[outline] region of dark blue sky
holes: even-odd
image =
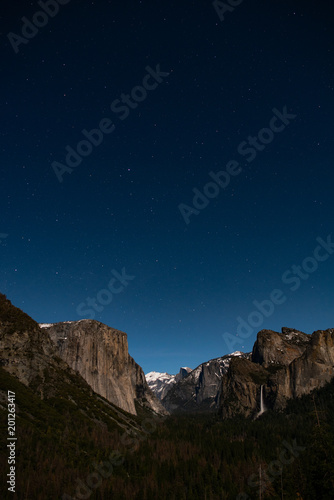
[[[44,9],[36,2],[13,2],[6,0],[2,3],[1,34],[1,162],[0,291],[39,322],[53,322],[91,317],[128,333],[129,352],[146,372],[153,370],[175,373],[182,366],[192,366],[235,350],[251,351],[258,329],[290,326],[309,333],[334,326],[333,301],[334,255],[330,240],[333,229],[333,7],[331,2],[263,1],[244,0],[220,19],[211,2],[178,1],[84,2],[71,0],[51,16],[35,14]],[[76,168],[66,163],[67,146],[85,154]],[[100,126],[109,132],[91,137],[100,145],[91,146],[83,132]],[[23,29],[22,16],[42,26]],[[212,175],[220,173],[221,186],[214,185]],[[249,325],[238,331],[241,319]],[[153,75],[160,69],[164,76]],[[202,198],[204,190],[211,198]]]

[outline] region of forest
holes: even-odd
[[[0,372],[1,388],[9,387],[16,393],[17,411],[17,434],[16,493],[4,492],[2,498],[45,500],[49,499],[140,500],[199,500],[276,498],[283,499],[332,499],[334,488],[334,382],[302,398],[290,401],[284,412],[278,413],[268,411],[256,420],[237,418],[223,421],[219,414],[203,415],[176,415],[150,422],[147,410],[137,407],[137,417],[131,416],[132,421],[143,428],[141,433],[129,435],[116,423],[115,414],[112,418],[94,403],[95,423],[91,418],[90,397],[88,393],[84,401],[80,392],[75,396],[81,408],[59,396],[43,400],[1,368]],[[7,423],[6,412],[1,404],[1,439],[4,450]],[[1,455],[1,469],[3,476],[8,467],[6,455]]]

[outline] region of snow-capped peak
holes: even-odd
[[[154,371],[150,372],[145,375],[147,383],[151,389],[156,395],[159,399],[163,399],[172,386],[177,382],[189,374],[193,369],[186,367],[182,367],[177,375],[172,375],[165,372],[163,373]]]
[[[161,379],[168,380],[172,378],[176,376],[175,375],[171,375],[166,372],[162,373],[161,372],[151,371],[145,375],[147,382],[152,382],[158,380],[163,380]]]

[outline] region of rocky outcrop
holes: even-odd
[[[135,402],[148,406],[158,414],[166,414],[167,412],[149,388],[143,371],[128,353],[128,345],[126,333],[109,327],[95,320],[81,320],[73,322],[64,322],[51,325],[41,325],[58,351],[58,355],[74,370],[78,372],[95,391],[109,401],[132,414],[136,414]]]
[[[251,355],[238,352],[218,358],[213,359],[200,365],[184,378],[175,384],[169,391],[162,401],[166,409],[171,412],[200,412],[213,411],[217,409],[219,405],[221,383],[223,375],[227,372],[230,361],[233,357],[248,357]]]
[[[282,365],[288,365],[296,358],[300,357],[304,352],[310,340],[311,336],[299,331],[290,328],[282,327],[282,334],[271,330],[263,330],[258,333],[257,339],[254,345],[252,355],[252,361],[260,364],[264,366],[268,366],[273,364]]]
[[[191,368],[187,367],[181,367],[179,371],[175,376],[175,382],[178,382],[186,377],[192,370]]]
[[[220,410],[224,418],[232,417],[238,414],[246,416],[256,416],[260,409],[260,392],[262,387],[264,403],[267,409],[280,410],[285,407],[288,399],[308,394],[314,389],[322,387],[334,377],[334,330],[316,331],[311,336],[293,329],[283,328],[281,333],[265,330],[259,331],[253,350],[251,360],[232,359],[228,371],[222,380],[220,403]]]

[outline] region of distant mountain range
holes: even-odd
[[[177,375],[170,375],[166,373],[151,372],[145,376],[149,386],[156,395],[161,399],[162,403],[167,410],[171,412],[178,411],[190,412],[197,411],[208,411],[217,410],[221,384],[223,375],[227,373],[230,362],[233,357],[250,358],[251,353],[246,354],[239,351],[234,352],[234,353],[210,360],[201,364],[193,370],[189,368],[181,368]]]
[[[260,410],[261,394],[265,408],[277,410],[284,408],[288,399],[298,397],[322,386],[334,377],[334,329],[320,330],[309,335],[291,328],[282,328],[282,333],[266,330],[259,331],[252,353],[236,352],[204,362],[192,371],[189,367],[181,368],[177,376],[165,373],[151,372],[145,376],[142,369],[129,354],[126,334],[94,320],[67,321],[54,324],[38,324],[25,313],[11,304],[4,295],[0,294],[0,363],[7,372],[35,391],[42,398],[49,398],[60,392],[62,381],[67,380],[70,388],[70,380],[77,380],[77,384],[88,384],[93,395],[101,397],[116,407],[135,416],[139,406],[157,415],[167,415],[173,412],[217,412],[225,419],[239,414],[248,417],[255,417]]]
[[[217,412],[225,419],[240,415],[253,418],[267,409],[280,410],[284,408],[288,400],[309,393],[316,388],[322,387],[334,377],[334,329],[320,330],[310,335],[291,328],[283,327],[281,333],[268,330],[259,331],[252,353],[237,352],[207,361],[177,380],[176,376],[154,372],[147,374],[148,384],[160,399],[165,408],[171,413]]]

